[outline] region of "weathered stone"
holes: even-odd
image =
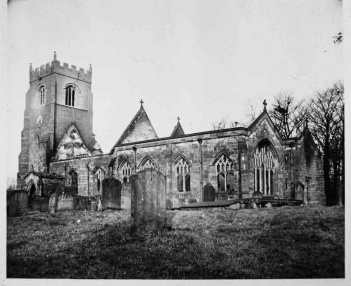
[[[107,208],[114,209],[121,209],[121,193],[122,185],[120,181],[114,178],[108,178],[103,180],[102,185],[103,190],[102,193],[102,203],[103,209],[109,209]]]
[[[228,207],[230,209],[234,209],[235,210],[240,209],[240,203],[235,203],[237,204],[233,204]]]
[[[8,216],[13,216],[11,217],[27,215],[28,210],[28,206],[27,208],[28,202],[28,195],[27,191],[21,190],[15,190],[8,192],[7,197],[8,202],[7,211]]]
[[[165,176],[161,173],[155,170],[149,170],[151,169],[139,172],[130,178],[132,194],[131,199],[132,233],[141,233],[145,231],[154,231],[165,222],[166,216],[166,200],[165,195],[166,187]]]

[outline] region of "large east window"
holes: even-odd
[[[265,140],[260,142],[257,147],[254,153],[254,182],[255,192],[260,192],[264,195],[273,195],[274,178],[275,170],[275,152],[273,147],[269,141]]]

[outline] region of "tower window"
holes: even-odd
[[[66,90],[65,105],[70,106],[74,106],[75,100],[75,88],[71,85],[67,87]]]
[[[43,106],[45,103],[45,87],[43,86],[41,86],[39,90],[39,102],[40,106]]]

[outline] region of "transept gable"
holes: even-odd
[[[154,139],[159,139],[151,123],[145,110],[142,104],[139,110],[125,130],[115,145],[116,146],[127,143],[147,140]]]
[[[62,160],[75,158],[80,157],[84,157],[93,155],[91,153],[84,142],[77,128],[73,123],[68,129],[67,131],[61,140],[57,148],[56,157],[55,155],[55,160]]]
[[[264,110],[248,128],[250,133],[249,138],[251,138],[255,137],[260,140],[260,139],[267,138],[272,138],[274,142],[275,141],[279,141],[281,142],[282,140],[271,119],[266,110]]]

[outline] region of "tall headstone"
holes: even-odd
[[[103,190],[102,193],[102,205],[103,209],[108,209],[106,208],[115,209],[121,209],[121,193],[122,185],[120,181],[114,178],[107,178],[103,180],[102,185]]]
[[[165,222],[166,218],[166,178],[161,172],[151,169],[147,169],[136,174],[130,177],[131,187],[131,203],[132,233],[139,233],[157,230],[157,228]]]

